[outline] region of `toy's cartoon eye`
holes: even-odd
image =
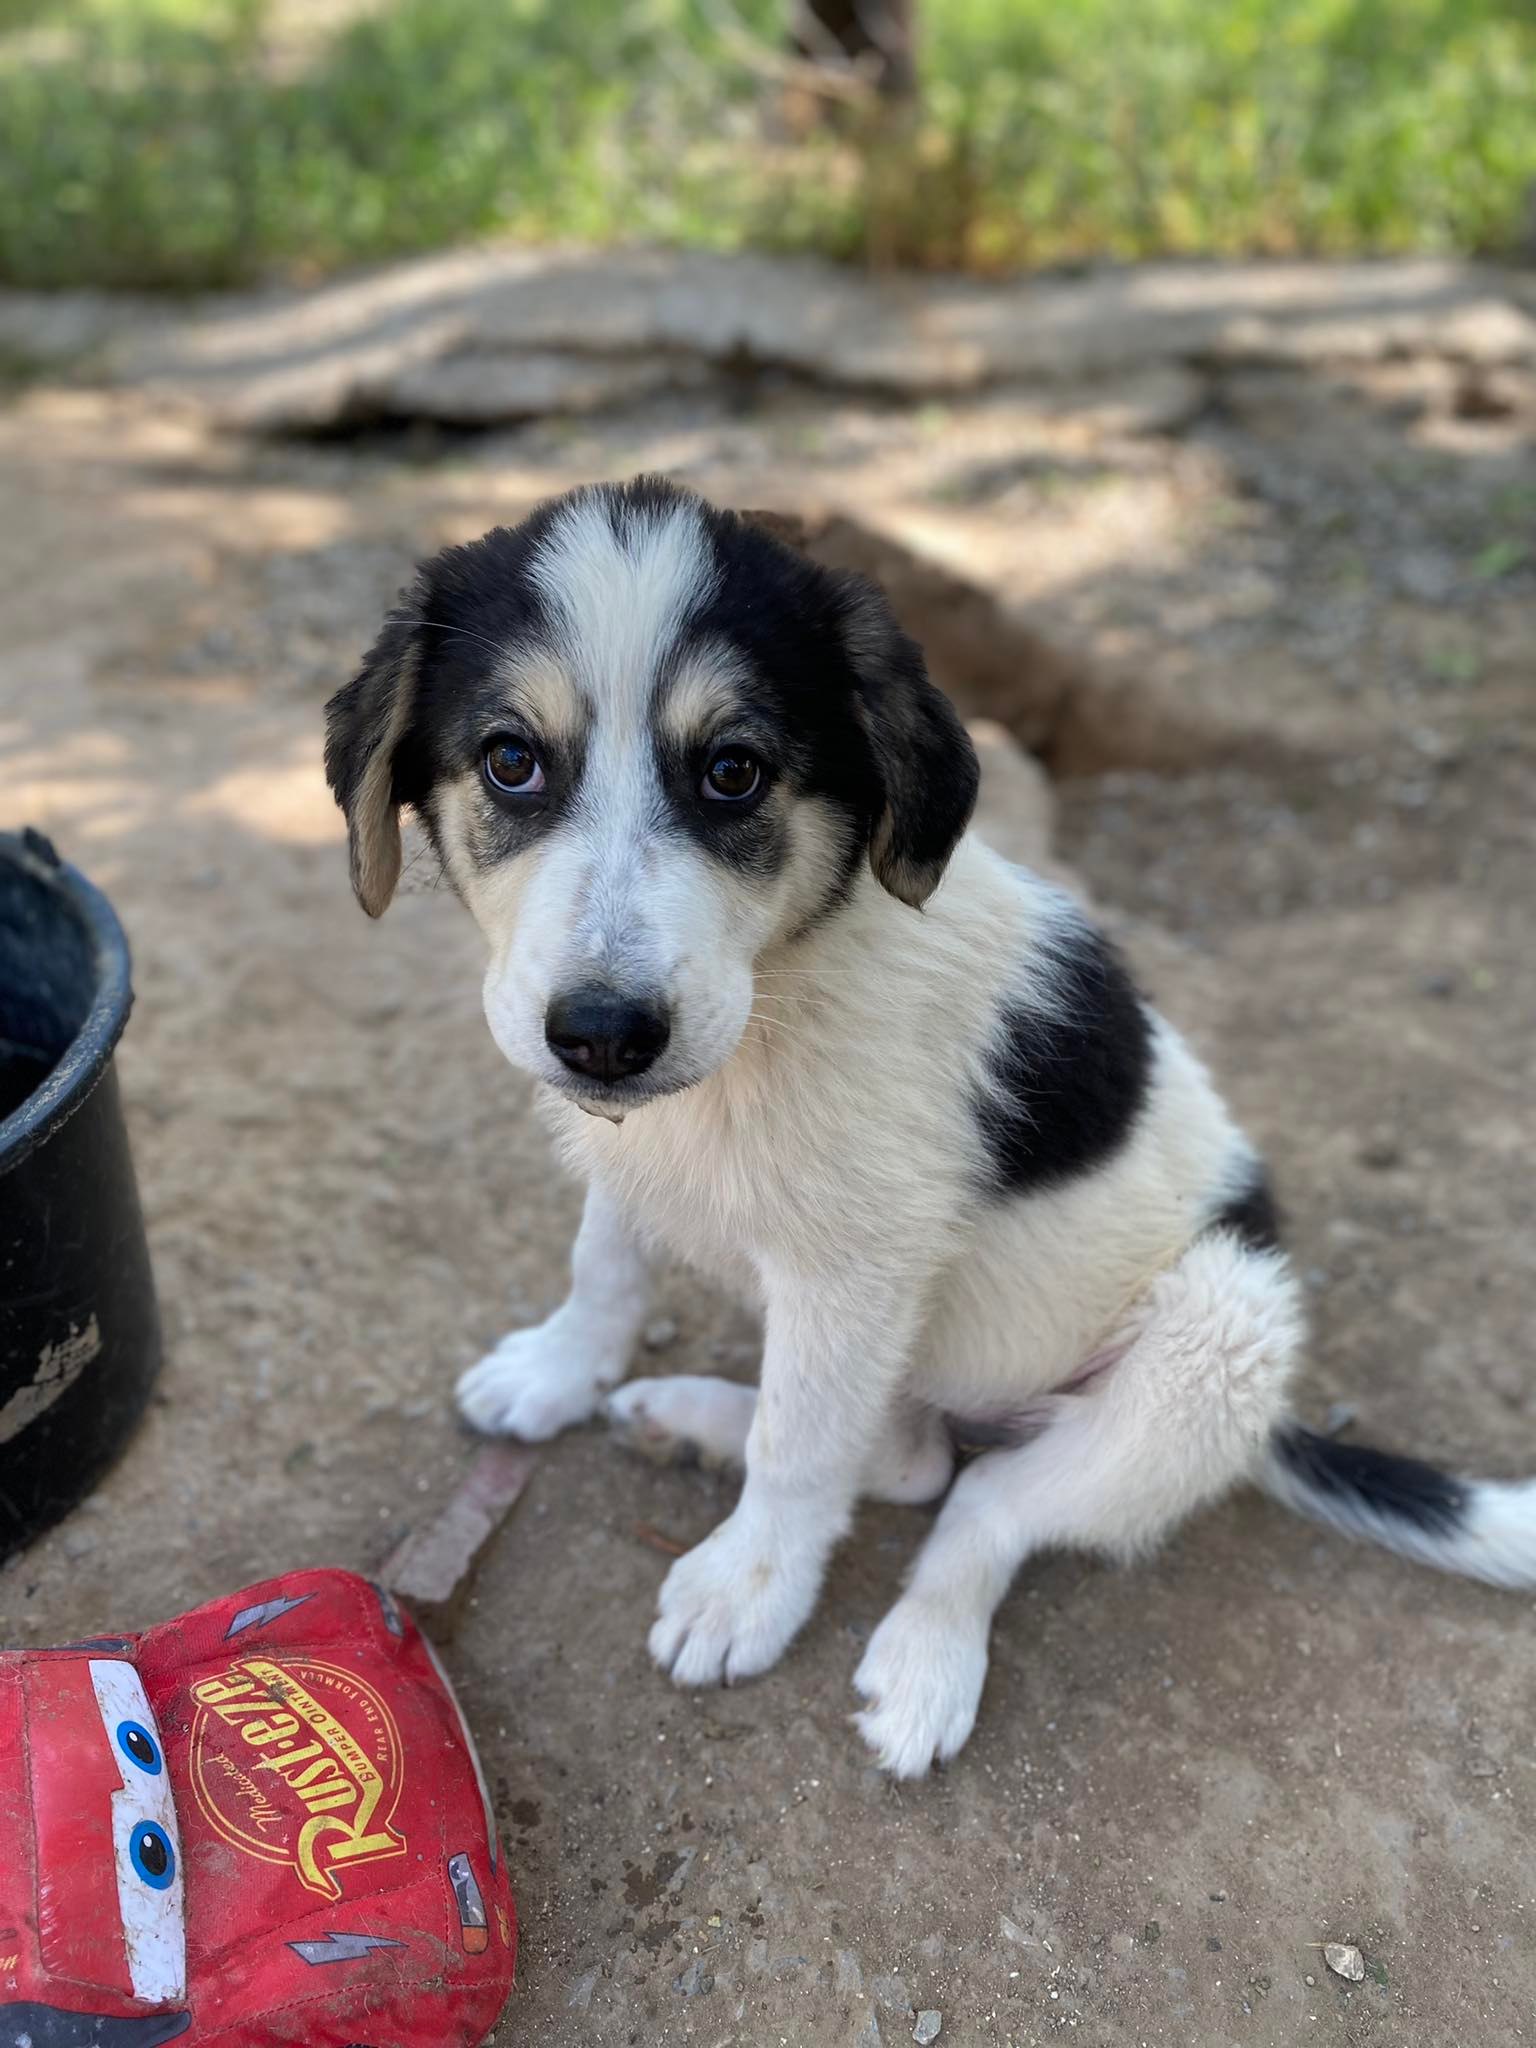
[[[163,1760],[158,1742],[148,1729],[136,1721],[126,1720],[120,1723],[116,1731],[116,1740],[119,1750],[140,1769],[151,1776],[160,1776],[163,1769]]]
[[[129,1850],[133,1867],[141,1879],[154,1890],[167,1891],[174,1882],[176,1862],[174,1851],[167,1833],[157,1823],[145,1821],[135,1826],[130,1837]]]
[[[151,2003],[165,2003],[185,1997],[187,1978],[185,1911],[176,1810],[172,1789],[174,1759],[168,1754],[141,1677],[130,1662],[116,1658],[93,1658],[88,1666],[104,1744],[118,1788],[111,1793],[111,1831],[113,1866],[125,1954],[134,1999]],[[0,2044],[10,2038],[0,2020]]]

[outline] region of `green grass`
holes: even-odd
[[[302,6],[275,13],[262,0],[0,0],[0,281],[32,285],[100,284],[180,289],[319,271],[494,233],[598,240],[638,236],[723,247],[750,244],[968,268],[1146,255],[1506,249],[1518,240],[1536,167],[1536,0],[926,0],[923,110],[897,135],[854,112],[807,142],[784,134],[767,68],[778,51],[788,0],[636,0],[393,0],[326,36],[294,40]],[[747,23],[763,63],[718,27],[723,16]]]

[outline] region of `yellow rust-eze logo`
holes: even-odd
[[[383,1700],[354,1673],[305,1658],[281,1664],[253,1656],[192,1688],[197,1708],[191,1743],[192,1778],[199,1805],[212,1826],[229,1844],[269,1862],[291,1864],[306,1887],[334,1901],[342,1897],[339,1875],[354,1865],[405,1853],[406,1841],[390,1827],[404,1777],[398,1729]]]

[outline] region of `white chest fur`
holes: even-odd
[[[810,1276],[833,1269],[905,1268],[923,1275],[929,1326],[913,1370],[958,1406],[980,1405],[1058,1383],[1096,1346],[1139,1289],[1187,1246],[1242,1141],[1199,1064],[1168,1025],[1156,1026],[1151,1087],[1136,1131],[1115,1158],[1061,1187],[998,1202],[982,1194],[986,1157],[976,1118],[976,1078],[1000,1000],[1018,987],[1033,928],[1054,909],[1049,891],[969,841],[934,904],[921,917],[870,889],[825,931],[796,946],[792,966],[765,965],[762,1001],[738,1053],[708,1081],[609,1124],[562,1102],[552,1109],[558,1142],[576,1172],[608,1189],[642,1237],[752,1298],[765,1262]]]

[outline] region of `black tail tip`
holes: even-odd
[[[1449,1536],[1464,1528],[1471,1494],[1467,1484],[1424,1462],[1365,1447],[1340,1443],[1290,1422],[1276,1430],[1271,1443],[1277,1460],[1291,1482],[1320,1499],[1410,1526],[1429,1536]]]

